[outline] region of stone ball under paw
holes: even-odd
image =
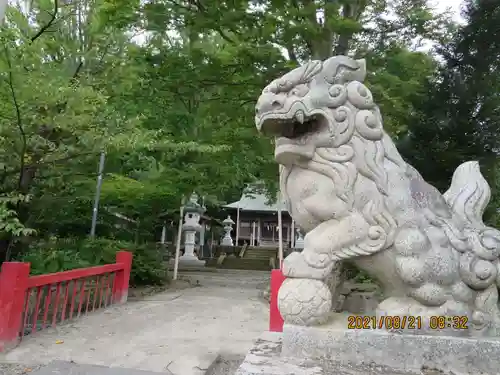
[[[324,323],[327,319],[332,309],[332,295],[330,290],[324,282],[320,280],[310,279],[290,278],[285,280],[279,290],[278,297],[278,308],[285,322],[291,324],[307,326]]]

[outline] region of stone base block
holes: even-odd
[[[201,264],[205,264],[205,261],[199,259],[197,256],[193,255],[183,255],[179,257],[179,263],[190,263],[192,262]]]
[[[463,338],[447,336],[436,336],[401,334],[378,330],[345,330],[338,323],[317,327],[304,327],[285,324],[283,333],[266,332],[256,340],[253,347],[248,353],[235,375],[390,375],[500,375],[500,340]]]
[[[301,360],[297,358],[285,358],[281,357],[282,343],[282,333],[266,332],[255,341],[253,346],[246,356],[243,362],[238,369],[235,375],[320,375],[326,375],[321,367],[315,365],[313,361]]]
[[[355,366],[347,362],[318,360],[310,358],[286,357],[282,355],[282,333],[266,332],[255,341],[254,345],[247,355],[235,374],[236,375],[417,375],[415,372],[404,372],[396,371],[385,366],[377,366],[373,364]],[[418,375],[444,375],[442,373],[432,372],[420,373],[419,371]]]
[[[207,261],[198,259],[196,256],[188,257],[181,256],[180,258],[179,256],[179,260],[178,267],[179,265],[179,270],[194,270],[201,269],[205,267],[206,262]],[[172,269],[174,266],[174,259],[171,259],[169,263],[171,263],[169,265]]]
[[[413,334],[404,334],[392,333],[382,330],[349,330],[339,327],[338,323],[317,327],[305,327],[284,324],[282,357],[297,358],[306,358],[317,363],[323,368],[327,368],[337,363],[347,363],[355,368],[368,366],[373,367],[383,366],[389,369],[389,373],[428,374],[443,374],[466,375],[471,374],[496,375],[500,373],[500,340],[495,340],[482,338],[476,339],[445,336],[432,336]]]

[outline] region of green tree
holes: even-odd
[[[500,4],[489,1],[470,1],[466,3],[463,14],[466,24],[461,27],[453,40],[438,49],[443,62],[436,76],[429,82],[427,95],[418,108],[409,127],[408,137],[401,143],[400,148],[403,154],[425,177],[442,191],[448,188],[453,171],[459,164],[468,160],[479,160],[483,173],[496,191],[496,181],[495,174],[498,169],[497,159],[500,142],[498,135],[500,120]]]
[[[265,152],[270,152],[270,148],[251,140],[254,135],[249,129],[252,125],[254,100],[267,82],[310,58],[324,59],[335,54],[348,54],[368,57],[369,81],[383,111],[387,128],[394,136],[404,132],[415,102],[422,95],[424,83],[435,67],[432,56],[414,51],[424,40],[441,41],[449,34],[450,26],[445,14],[435,13],[425,0],[415,1],[398,0],[390,1],[317,1],[305,0],[217,1],[209,6],[202,1],[163,0],[144,3],[145,25],[152,35],[150,44],[158,54],[154,59],[160,78],[153,81],[159,86],[167,77],[175,85],[184,82],[174,95],[175,99],[187,101],[189,105],[175,106],[179,111],[169,111],[170,115],[183,116],[183,127],[187,118],[197,123],[197,129],[203,122],[211,133],[216,128],[221,128],[219,140],[240,145],[238,158],[232,148],[227,151],[233,155],[220,154],[225,159],[230,158],[235,162],[227,164],[229,173],[238,176],[242,165],[257,166],[266,179],[276,180],[276,168],[269,164]],[[172,59],[171,53],[180,46],[184,59],[179,60],[175,69],[171,69],[165,59]],[[235,186],[241,187],[243,181],[259,175],[253,168],[241,174],[242,179],[232,178]],[[195,121],[193,115],[194,111],[204,114]],[[192,99],[194,91],[197,98],[195,107]],[[162,88],[163,92],[171,90]]]
[[[287,51],[290,60],[295,63],[311,58],[324,59],[336,54],[352,53],[360,43],[365,44],[368,38],[371,45],[379,47],[398,39],[407,44],[418,42],[423,38],[435,39],[440,36],[448,24],[442,16],[437,16],[426,0],[409,1],[405,0],[384,1],[380,0],[368,1],[362,0],[346,1],[280,0],[228,1],[220,0],[207,4],[201,1],[164,0],[147,3],[145,9],[152,30],[163,32],[170,29],[189,29],[189,35],[217,33],[226,41],[233,44],[242,43],[257,45],[272,43]]]
[[[0,64],[4,73],[0,84],[1,103],[0,110],[0,179],[2,198],[6,206],[1,220],[0,255],[1,260],[16,241],[16,237],[29,232],[12,229],[12,220],[36,229],[40,223],[57,222],[57,214],[63,212],[69,203],[78,203],[74,209],[86,207],[89,213],[95,173],[95,163],[99,153],[104,149],[115,160],[127,152],[149,152],[154,149],[184,149],[200,151],[196,142],[180,144],[158,131],[141,126],[141,116],[119,111],[113,104],[113,98],[125,92],[140,79],[140,65],[131,63],[132,52],[138,48],[126,34],[131,21],[135,18],[135,7],[126,8],[127,12],[115,12],[121,5],[100,0],[67,4],[63,8],[56,0],[37,3],[27,12],[13,7],[9,8],[8,25],[0,34],[3,49],[0,54]]]

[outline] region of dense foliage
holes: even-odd
[[[441,188],[453,168],[465,159],[481,159],[487,169],[491,184],[495,184],[497,142],[495,132],[499,109],[497,77],[498,51],[498,6],[470,0],[464,26],[455,25],[448,14],[432,9],[427,0],[281,0],[195,1],[173,0],[137,1],[81,0],[77,2],[38,0],[9,7],[0,35],[0,260],[13,257],[32,260],[36,273],[110,261],[115,250],[124,247],[137,249],[142,264],[134,273],[136,282],[157,282],[162,274],[154,248],[140,244],[157,241],[164,216],[175,222],[181,198],[196,189],[214,216],[220,203],[237,199],[246,183],[263,180],[271,192],[276,189],[277,167],[272,159],[272,143],[256,134],[253,123],[254,103],[265,83],[306,60],[344,54],[367,58],[370,75],[368,81],[384,115],[385,126],[392,136],[403,140],[404,154]],[[106,155],[97,232],[105,240],[88,241],[100,152]],[[440,168],[431,171],[427,168],[430,159],[439,160]],[[131,219],[125,224],[117,219],[116,213]],[[99,245],[107,255],[100,257]]]
[[[482,172],[492,186],[494,204],[489,207],[488,219],[495,222],[498,208],[498,171],[499,165],[497,160],[500,149],[500,139],[498,135],[500,128],[500,4],[490,1],[469,1],[464,9],[463,14],[466,23],[449,42],[438,47],[437,51],[443,62],[427,86],[427,91],[422,100],[417,103],[416,110],[409,123],[409,130],[406,139],[399,145],[405,156],[426,178],[443,191],[447,189],[454,170],[461,163],[468,160],[479,160]]]
[[[114,263],[116,258],[116,252],[122,250],[130,251],[133,255],[133,260],[130,283],[135,286],[157,284],[164,283],[166,276],[166,269],[163,259],[163,253],[152,245],[145,244],[137,245],[131,242],[102,239],[78,239],[72,238],[60,239],[53,238],[38,242],[30,248],[28,252],[23,255],[22,260],[31,263],[31,273],[35,275],[65,271],[72,269]]]

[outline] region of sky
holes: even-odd
[[[454,20],[459,21],[461,20],[460,11],[460,9],[462,2],[461,0],[434,0],[432,3],[435,8],[440,11],[444,11],[448,9],[448,8],[453,12],[454,16]]]

